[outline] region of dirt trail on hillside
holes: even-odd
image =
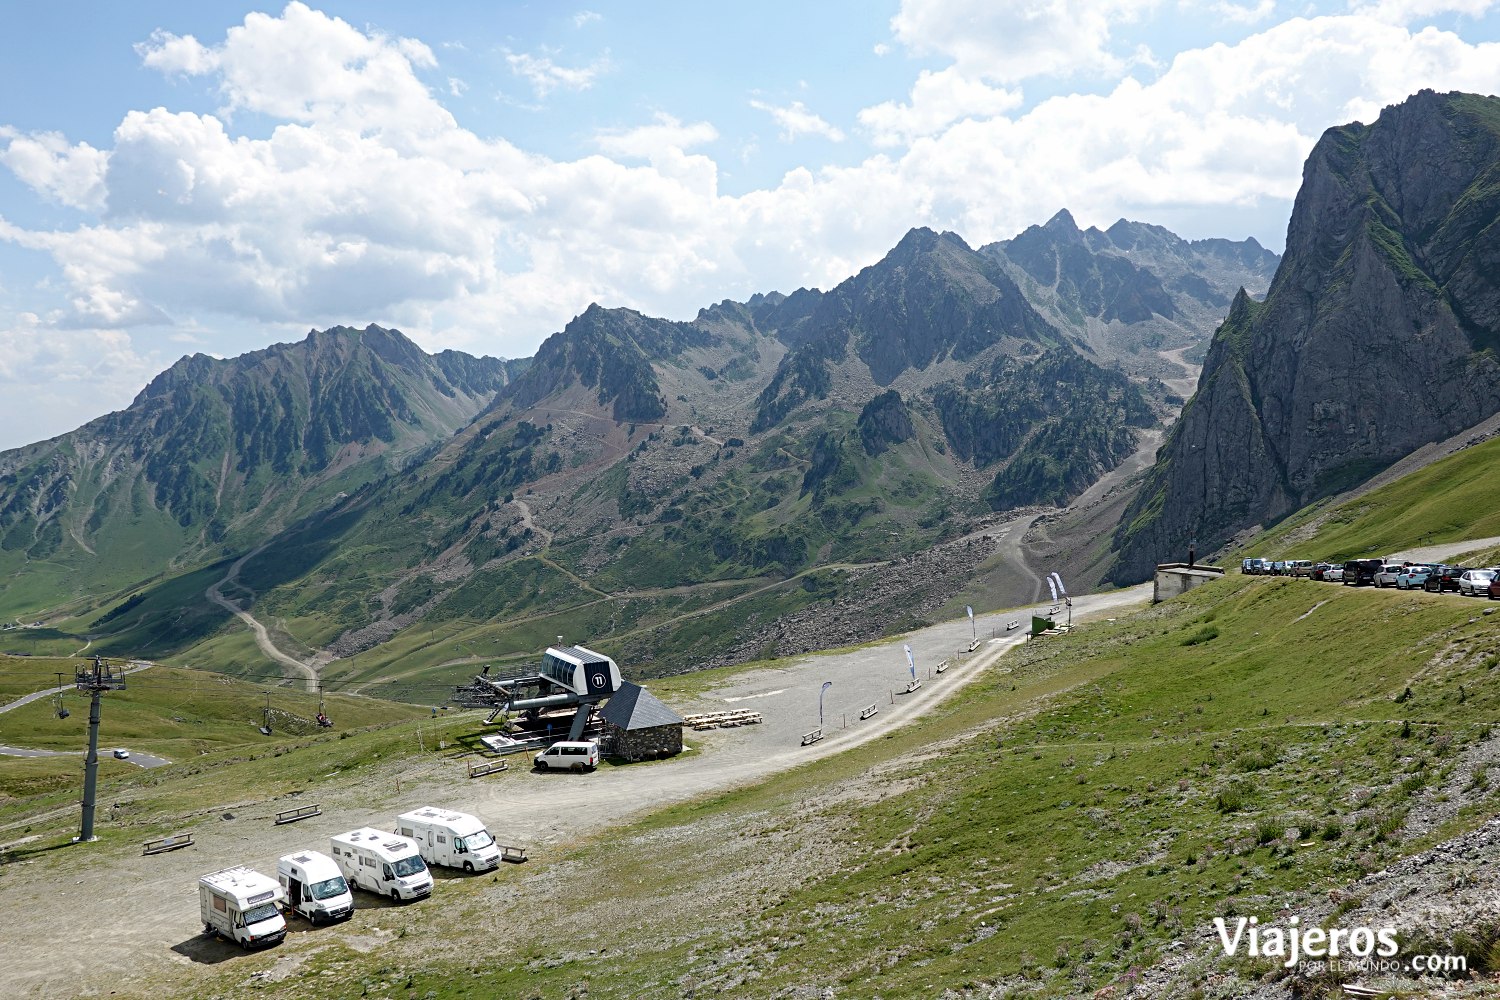
[[[687,734],[690,751],[671,761],[646,766],[609,768],[588,776],[531,773],[524,757],[512,758],[510,771],[478,781],[467,780],[461,759],[407,762],[302,796],[225,801],[182,820],[179,829],[194,832],[194,847],[153,857],[140,857],[137,836],[110,829],[108,842],[45,853],[5,866],[0,923],[5,929],[7,982],[17,995],[71,997],[146,986],[195,966],[239,960],[239,949],[202,938],[195,884],[201,874],[237,863],[270,873],[283,853],[326,845],[328,836],[367,824],[389,829],[398,813],[430,803],[471,812],[485,820],[500,842],[525,845],[541,859],[602,830],[666,805],[758,782],[796,765],[874,740],[920,716],[973,680],[1024,638],[1004,628],[1009,620],[1026,620],[1029,609],[981,616],[973,627],[982,640],[975,655],[962,655],[974,633],[967,619],[937,625],[869,648],[799,657],[787,665],[744,674],[705,695],[697,709],[753,708],[763,713],[763,725]],[[315,932],[318,945],[341,943],[366,950],[388,904],[360,892],[353,921]],[[1145,586],[1075,599],[1074,617],[1110,614],[1148,599]],[[274,812],[317,800],[324,815],[294,826],[272,826]],[[830,679],[823,742],[802,748],[800,736],[818,728],[817,705],[821,685]],[[58,949],[57,942],[71,940],[80,924],[110,929],[91,938],[89,949]],[[910,678],[901,645],[911,644],[923,684],[912,694],[896,694]],[[266,958],[292,955],[306,924],[293,922],[293,939]],[[259,957],[246,957],[246,974],[269,964]],[[874,704],[879,714],[859,722],[859,709]],[[447,875],[442,874],[434,894],[441,897]],[[501,882],[514,876],[509,868],[496,873]],[[935,672],[944,659],[951,664],[942,675]],[[109,802],[101,800],[107,830]]]
[[[223,588],[227,585],[243,586],[236,583],[239,572],[243,565],[266,548],[267,543],[254,549],[234,562],[222,579],[209,586],[205,591],[205,598],[230,612],[249,628],[254,636],[256,644],[263,654],[305,679],[308,693],[316,693],[319,685],[319,668],[321,664],[307,662],[293,657],[280,650],[271,639],[267,630],[258,620],[223,595]]]

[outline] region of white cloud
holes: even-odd
[[[1426,20],[1441,14],[1455,14],[1472,17],[1481,17],[1496,6],[1496,0],[1378,0],[1372,3],[1364,0],[1350,0],[1350,7],[1353,13],[1394,24],[1404,25]]]
[[[32,312],[20,312],[7,323],[0,320],[0,429],[2,448],[45,440],[73,429],[106,410],[123,408],[161,368],[163,360],[139,354],[126,334],[115,330],[58,330]]]
[[[1210,9],[1226,21],[1244,24],[1254,24],[1266,20],[1275,12],[1276,5],[1275,0],[1261,0],[1253,4],[1235,3],[1228,0],[1220,0],[1210,5]]]
[[[590,23],[601,21],[603,19],[602,15],[597,12],[589,10],[582,10],[573,15],[572,20],[575,28],[581,28]]]
[[[685,124],[669,114],[657,113],[652,124],[628,129],[615,129],[602,131],[596,135],[595,141],[601,151],[610,156],[651,160],[668,150],[681,151],[713,142],[718,138],[718,131],[708,122]]]
[[[197,75],[217,73],[226,111],[246,110],[289,121],[326,124],[361,130],[434,131],[453,127],[453,120],[416,77],[412,66],[433,67],[437,63],[430,49],[420,41],[361,32],[339,18],[333,18],[293,0],[279,18],[261,13],[248,13],[242,25],[229,29],[223,46],[208,49],[191,36],[181,37],[159,30],[137,49],[146,65],[170,73]]]
[[[806,135],[820,136],[835,142],[843,141],[844,133],[808,109],[802,101],[794,101],[788,106],[777,106],[758,100],[750,100],[750,106],[771,115],[780,130],[781,139],[789,142]]]
[[[0,218],[0,240],[49,257],[57,266],[58,308],[0,334],[16,380],[32,365],[40,381],[69,364],[82,378],[108,364],[139,374],[143,353],[119,353],[167,322],[209,340],[216,329],[378,323],[400,326],[425,344],[522,357],[591,301],[681,318],[722,297],[807,285],[830,286],[879,257],[913,224],[954,229],[975,245],[1006,237],[1066,205],[1083,224],[1108,224],[1121,215],[1166,224],[1221,215],[1225,205],[1284,221],[1308,150],[1327,126],[1373,116],[1421,87],[1500,92],[1500,47],[1360,16],[1288,21],[1232,44],[1181,53],[1146,83],[1127,78],[1099,94],[1056,95],[1022,112],[1013,91],[958,63],[919,76],[907,101],[874,105],[858,118],[883,150],[851,166],[791,169],[776,184],[733,196],[721,192],[718,165],[701,150],[721,139],[712,124],[659,113],[641,126],[595,134],[597,153],[568,161],[539,156],[461,128],[419,77],[422,47],[368,34],[294,4],[279,18],[251,15],[218,46],[176,43],[160,35],[143,51],[162,71],[211,73],[227,105],[273,116],[271,132],[248,137],[222,116],[157,109],[127,113],[104,150],[47,136],[0,133],[0,163],[43,195],[87,213],[85,223],[62,229],[27,228]],[[789,138],[838,131],[799,103],[783,109],[759,101]],[[15,347],[22,335],[76,345],[46,361],[38,349]],[[289,57],[313,59],[320,67],[288,81],[280,74]]]
[[[85,143],[70,146],[64,136],[54,132],[23,135],[10,128],[0,127],[0,162],[25,183],[48,199],[75,208],[95,211],[102,207],[104,192],[103,179],[109,155]]]
[[[508,53],[505,58],[513,73],[529,83],[538,99],[544,98],[555,90],[583,91],[592,87],[599,75],[607,71],[609,67],[608,57],[603,57],[583,67],[567,67],[554,62],[550,54]]]
[[[980,80],[964,76],[955,66],[936,72],[923,69],[912,89],[910,104],[887,102],[859,111],[858,119],[876,145],[886,147],[906,145],[916,138],[940,133],[954,122],[964,118],[991,118],[1017,108],[1022,102],[1021,92],[992,87]]]
[[[1084,73],[1103,75],[1120,71],[1124,62],[1109,49],[1115,25],[1136,21],[1157,4],[1158,0],[1031,0],[1025,3],[995,3],[991,0],[904,0],[890,24],[896,38],[918,55],[939,54],[951,58],[966,74],[1010,83],[1036,76]]]

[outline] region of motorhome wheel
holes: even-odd
[[[469,861],[465,861],[463,864],[463,869],[465,872],[472,873],[474,870],[473,864]]]
[[[393,902],[399,904],[401,900],[401,897],[399,891],[395,889],[391,889],[391,897]]]

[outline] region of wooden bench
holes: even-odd
[[[912,693],[921,688],[923,682],[919,679],[914,679],[908,683],[901,693],[906,694]]]
[[[483,761],[475,763],[468,764],[468,777],[472,779],[503,771],[508,769],[508,762],[502,761]]]
[[[1020,627],[1021,623],[1020,620],[1012,620],[1007,623],[1006,628],[1007,631],[1012,631]]]
[[[275,813],[274,824],[281,825],[298,821],[315,816],[321,815],[322,811],[320,805],[314,804]]]
[[[862,720],[867,720],[879,712],[876,704],[872,703],[871,705],[861,710],[858,717]]]
[[[802,736],[801,741],[801,746],[808,746],[820,741],[824,738],[823,730],[820,728]]]
[[[688,715],[684,719],[684,723],[696,731],[700,731],[719,728],[733,728],[743,725],[763,723],[763,718],[761,712],[745,709]]]
[[[527,860],[527,848],[515,846],[498,845],[501,850],[501,861],[516,864],[525,863]]]
[[[193,845],[194,841],[192,833],[181,833],[154,840],[149,840],[144,843],[143,856],[158,854],[179,849]]]
[[[944,659],[939,663],[935,669],[935,673],[940,674],[944,672],[949,667],[950,663],[949,659]]]

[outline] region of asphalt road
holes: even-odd
[[[56,751],[29,749],[0,745],[0,755],[19,757],[85,756],[86,751]],[[131,755],[126,762],[146,769],[160,767],[172,763],[170,760],[138,751],[131,751]],[[111,757],[115,748],[100,748],[100,759]]]

